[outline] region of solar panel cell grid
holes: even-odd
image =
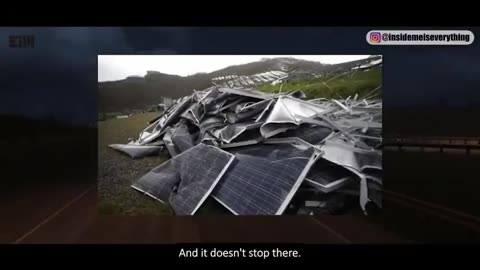
[[[243,215],[272,215],[276,214],[284,203],[290,193],[295,189],[301,175],[314,152],[312,148],[305,150],[298,149],[294,146],[287,144],[274,145],[250,146],[232,149],[236,159],[221,181],[214,190],[213,195],[236,214]]]
[[[163,202],[168,202],[169,197],[171,192],[175,186],[180,182],[180,178],[173,163],[174,159],[172,159],[155,168],[143,176],[135,182],[132,186],[133,188],[145,193]]]
[[[220,180],[234,158],[234,156],[218,148],[203,144],[199,144],[178,155],[156,168],[140,179],[132,186],[136,189],[150,194],[150,195],[170,204],[178,215],[190,215],[195,213]],[[174,187],[177,187],[174,192]]]

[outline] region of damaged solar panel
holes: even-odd
[[[356,200],[358,209],[366,213],[366,206],[369,202],[381,208],[382,168],[382,100],[361,97],[355,95],[342,99],[317,98],[309,100],[306,93],[298,90],[281,93],[267,93],[251,87],[252,83],[277,79],[286,75],[280,71],[252,76],[238,76],[232,81],[200,91],[194,91],[192,95],[178,99],[140,133],[137,139],[125,144],[114,144],[109,147],[137,158],[165,154],[170,158],[134,182],[132,188],[170,206],[177,215],[194,215],[208,198],[215,202],[226,211],[236,215],[279,215],[293,213],[289,210],[301,200],[301,206],[295,214],[311,213],[312,208],[319,209],[324,208],[331,212],[345,200]]]
[[[168,202],[178,215],[193,215],[209,195],[222,178],[234,159],[233,155],[220,149],[200,143],[176,156],[149,172],[133,184],[132,187],[162,202]]]
[[[257,145],[235,148],[230,151],[235,155],[235,160],[231,169],[226,173],[225,177],[214,190],[213,197],[217,200],[234,214],[241,215],[277,215],[282,214],[291,199],[305,177],[310,167],[317,156],[315,149],[308,146],[298,147],[292,144],[282,144],[272,145]]]

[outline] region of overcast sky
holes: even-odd
[[[234,65],[244,64],[260,60],[263,58],[288,57],[313,61],[317,61],[326,64],[334,64],[366,58],[370,55],[98,55],[98,81],[108,81],[124,79],[129,76],[144,76],[148,70],[157,71],[164,73],[175,75],[186,76],[201,72],[211,72]]]

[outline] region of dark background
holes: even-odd
[[[384,76],[386,90],[384,98],[385,108],[389,111],[406,108],[426,114],[433,110],[432,114],[449,117],[453,113],[465,113],[449,122],[463,122],[458,127],[465,133],[479,134],[478,126],[467,121],[471,114],[466,112],[480,107],[479,77],[480,48],[476,42],[469,46],[371,46],[365,40],[366,33],[373,28],[359,27],[235,27],[204,28],[184,27],[134,27],[130,28],[112,27],[64,27],[14,28],[0,28],[0,53],[1,87],[0,114],[17,114],[35,118],[49,118],[76,125],[94,125],[96,121],[97,55],[102,54],[383,54],[385,59]],[[8,36],[17,34],[35,34],[35,49],[8,48]],[[424,118],[409,124],[415,124],[419,132],[434,133],[447,132]],[[480,27],[466,28],[478,35]],[[386,122],[386,131],[393,127]],[[386,120],[390,115],[386,112]],[[448,132],[456,132],[454,128]]]
[[[29,28],[0,27],[0,117],[2,125],[0,158],[4,168],[1,179],[3,187],[2,208],[1,242],[127,242],[131,241],[154,242],[164,238],[126,236],[122,233],[109,230],[111,224],[136,225],[136,230],[144,230],[147,223],[151,233],[158,231],[159,218],[95,217],[95,194],[84,195],[90,199],[75,206],[67,204],[90,187],[95,187],[97,160],[96,132],[97,56],[103,54],[380,54],[384,56],[384,134],[405,134],[447,136],[480,137],[480,125],[478,119],[480,108],[480,47],[477,40],[469,46],[371,46],[365,40],[366,33],[373,29],[406,29],[389,27],[240,27],[205,28],[187,27],[50,27]],[[394,155],[384,154],[385,189],[415,197],[466,213],[475,217],[480,215],[480,204],[475,191],[480,180],[476,168],[480,163],[478,156],[442,156],[435,154],[417,156],[410,154]],[[398,239],[423,242],[442,241],[478,241],[480,232],[478,223],[452,221],[447,218],[429,218],[415,210],[386,203],[381,216],[369,218],[360,217],[364,225],[352,230],[356,223],[346,218],[328,226],[345,227],[347,238],[371,242],[376,238],[358,238],[365,230],[394,232]],[[309,238],[315,232],[285,236],[285,229],[271,230],[272,218],[259,219],[244,217],[242,223],[257,231],[246,236],[244,229],[238,228],[237,238],[225,235],[215,229],[211,220],[189,220],[182,223],[181,218],[165,217],[168,222],[180,222],[187,234],[177,233],[187,240],[191,230],[202,231],[202,226],[210,227],[188,241],[209,241],[215,239],[238,241],[273,241],[283,234],[286,242]],[[35,48],[9,48],[9,35],[35,35]],[[304,220],[299,218],[285,217],[284,226],[301,228]],[[480,27],[460,27],[471,32],[480,38]],[[52,216],[66,205],[78,209]],[[176,232],[164,230],[167,239]],[[225,225],[238,223],[225,220]],[[114,235],[123,235],[121,239]]]

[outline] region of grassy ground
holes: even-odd
[[[100,214],[125,215],[172,215],[174,213],[170,206],[159,202],[131,188],[131,185],[142,176],[155,167],[161,164],[171,157],[163,150],[159,156],[152,156],[139,159],[133,159],[126,155],[108,147],[109,144],[122,143],[128,143],[128,138],[137,138],[139,132],[147,126],[148,121],[159,115],[156,113],[145,113],[136,115],[126,119],[112,119],[98,122],[98,185],[99,201],[98,205]],[[226,210],[215,201],[211,199],[207,199],[196,214],[229,214]]]
[[[128,143],[128,138],[137,138],[140,131],[147,126],[147,122],[157,116],[157,113],[147,113],[135,115],[126,119],[112,119],[98,122],[98,183],[99,203],[98,205],[100,214],[129,215],[158,215],[173,214],[169,206],[161,203],[131,188],[131,184],[153,168],[161,164],[169,158],[166,153],[156,156],[139,159],[133,159],[128,156],[123,154],[108,147],[109,144],[120,143]]]
[[[305,80],[296,80],[285,83],[281,86],[280,84],[274,85],[268,84],[260,86],[259,89],[266,92],[273,92],[278,93],[281,87],[282,92],[285,92],[293,90],[301,90],[306,94],[308,99],[315,98],[346,98],[349,96],[354,97],[357,92],[360,98],[361,97],[369,93],[369,92],[382,84],[382,67],[376,67],[364,72],[360,71],[352,72],[338,77],[339,74],[329,75],[324,77]],[[375,92],[377,93],[376,98],[381,98],[382,94],[382,88]]]

